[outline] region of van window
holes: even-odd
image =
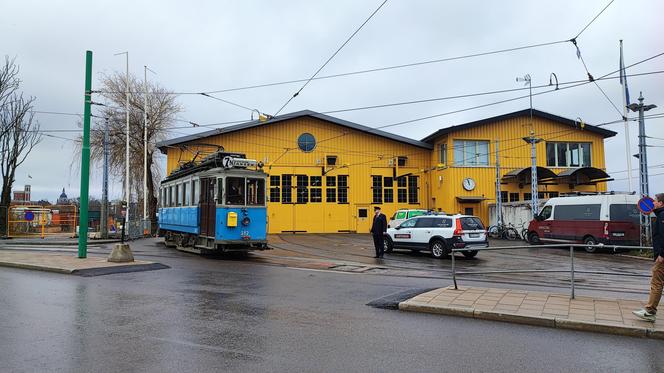
[[[408,218],[416,217],[418,216],[425,215],[426,213],[425,211],[421,211],[418,210],[414,211],[410,211],[408,214]]]
[[[405,219],[406,215],[406,212],[402,211],[396,213],[396,219]]]
[[[546,220],[550,218],[551,217],[552,207],[553,206],[545,206],[540,213],[540,216],[542,220]]]
[[[609,211],[610,221],[627,221],[632,222],[636,224],[640,224],[640,213],[636,205],[632,204],[610,204]]]
[[[600,216],[601,204],[584,204],[582,205],[557,205],[554,212],[554,220],[599,220]]]

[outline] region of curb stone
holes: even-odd
[[[399,311],[415,312],[472,318],[493,321],[507,322],[560,329],[562,329],[618,335],[636,337],[658,339],[664,339],[664,331],[651,328],[631,327],[616,324],[592,323],[582,321],[559,318],[550,318],[544,317],[501,312],[485,311],[468,308],[441,306],[437,306],[425,303],[410,301],[405,301],[398,304]]]

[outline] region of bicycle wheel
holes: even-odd
[[[502,234],[501,230],[498,225],[493,225],[488,228],[487,233],[488,234],[490,238],[500,238],[501,234]]]
[[[520,237],[518,231],[514,228],[510,227],[506,229],[505,234],[506,238],[511,241],[513,241],[517,239],[517,237]]]

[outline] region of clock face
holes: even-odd
[[[468,191],[474,190],[476,185],[474,179],[470,178],[465,178],[462,183],[463,188]]]

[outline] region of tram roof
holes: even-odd
[[[157,147],[162,153],[166,153],[168,147],[209,137],[272,124],[296,118],[307,116],[311,117],[363,132],[368,133],[422,148],[429,149],[433,149],[433,145],[428,143],[408,138],[338,118],[308,110],[304,110],[296,112],[290,113],[274,117],[266,121],[255,120],[239,124],[195,134],[162,141],[157,143]]]

